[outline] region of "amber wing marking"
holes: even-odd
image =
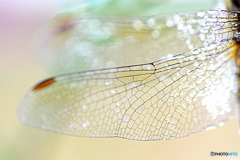
[[[44,88],[56,82],[57,81],[53,78],[49,78],[49,79],[43,81],[34,87],[33,90],[39,90]]]

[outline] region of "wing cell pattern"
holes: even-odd
[[[148,22],[150,18],[143,18],[131,24],[131,20],[126,21],[129,23],[117,22],[112,23],[119,28],[123,25],[123,28],[132,27],[130,34],[134,31],[136,35],[143,34],[158,37],[157,29],[161,28],[161,32],[170,33],[174,35],[181,35],[182,42],[189,51],[171,56],[164,57],[160,60],[150,63],[88,71],[66,74],[54,77],[54,83],[39,90],[33,90],[29,92],[20,105],[18,113],[21,121],[26,124],[51,131],[70,135],[88,137],[118,137],[137,140],[163,140],[179,138],[185,136],[211,128],[220,126],[230,118],[232,117],[234,109],[234,101],[236,90],[236,70],[234,58],[230,53],[233,52],[238,34],[238,14],[233,12],[212,10],[214,11],[207,11],[189,12],[151,17],[152,21]],[[162,41],[163,46],[168,44],[159,36],[158,42]],[[133,47],[135,43],[126,44]],[[176,50],[181,46],[175,46]],[[146,46],[142,46],[144,50]],[[127,51],[134,51],[130,49]]]

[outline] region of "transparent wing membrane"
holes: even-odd
[[[225,15],[218,21],[217,16],[218,12],[212,12],[217,15],[213,15],[203,11],[204,12],[187,12],[165,15],[160,15],[149,17],[130,17],[127,19],[124,17],[96,17],[86,16],[74,17],[63,24],[59,25],[51,25],[41,33],[50,38],[42,40],[48,45],[41,48],[48,48],[50,52],[44,51],[43,53],[47,54],[46,57],[52,57],[51,65],[53,61],[57,67],[58,65],[59,70],[72,71],[79,71],[122,66],[133,64],[142,64],[155,61],[172,54],[183,53],[193,49],[208,45],[212,43],[216,43],[216,35],[226,36],[228,34],[234,34],[231,24],[226,23],[228,17]],[[215,31],[214,35],[209,32],[214,29]],[[217,34],[217,30],[222,30]],[[234,16],[233,13],[229,16]],[[47,62],[46,58],[43,59]],[[227,12],[223,13],[228,14]]]
[[[144,54],[161,59],[152,63],[95,70],[66,74],[51,78],[39,84],[27,94],[20,105],[18,114],[21,122],[36,127],[60,133],[77,136],[92,137],[118,137],[139,140],[162,140],[178,138],[211,128],[220,126],[232,117],[234,109],[234,101],[236,90],[236,70],[233,52],[235,43],[238,38],[238,14],[233,12],[212,10],[206,11],[188,12],[142,18],[114,19],[109,18],[77,19],[72,22],[71,34],[76,35],[73,47],[80,45],[78,52],[90,51],[99,53],[104,52],[105,58],[115,53],[119,62],[126,61],[136,58]],[[122,53],[129,55],[129,59],[121,57]],[[81,43],[92,47],[83,48]]]

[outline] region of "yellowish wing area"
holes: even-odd
[[[95,46],[95,51],[105,51],[110,54],[110,51],[125,52],[131,57],[144,52],[156,58],[163,53],[163,58],[149,63],[81,72],[61,75],[44,81],[34,87],[26,96],[20,105],[18,114],[21,122],[36,127],[60,133],[77,136],[92,137],[119,137],[138,140],[159,140],[172,139],[190,135],[197,132],[221,126],[231,117],[234,110],[234,102],[236,90],[236,70],[234,58],[230,55],[236,42],[236,32],[237,14],[225,11],[202,11],[200,12],[190,12],[152,17],[148,18],[142,18],[141,22],[130,19],[123,21],[111,21],[116,30],[107,36],[107,31],[104,33],[105,37],[98,37],[103,28],[94,32],[80,30],[81,40]],[[170,48],[162,51],[158,49],[153,52],[148,51],[158,42],[160,46]],[[166,56],[170,51],[178,50],[180,47],[190,51],[172,55]],[[157,37],[157,33],[151,33],[157,28],[150,30],[154,23],[161,28],[161,36]],[[164,39],[172,36],[176,36],[177,43],[167,41]],[[94,20],[94,24],[105,24],[111,20],[101,19],[99,23]],[[112,38],[117,34],[120,41]],[[124,43],[128,40],[133,39],[132,43]],[[118,46],[112,51],[111,45]],[[148,42],[150,45],[142,45]]]

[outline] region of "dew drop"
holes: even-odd
[[[105,84],[106,86],[111,84],[113,82],[105,82]]]
[[[151,70],[152,68],[149,64],[147,67],[147,70]]]
[[[166,117],[165,121],[168,123],[170,122],[171,116],[169,113]]]
[[[192,54],[195,55],[199,54],[199,51],[198,50],[194,50],[193,49]]]
[[[154,28],[156,25],[156,23],[154,19],[152,18],[147,21],[147,26],[151,28]]]
[[[74,122],[70,122],[70,124],[68,128],[69,129],[74,129],[79,127],[79,124]]]
[[[137,86],[136,85],[135,83],[131,83],[129,87],[129,89],[131,89]]]
[[[196,61],[193,65],[196,67],[200,66],[199,65],[198,61],[197,63]]]
[[[224,125],[226,123],[222,122],[219,122],[219,125],[220,127]]]
[[[180,20],[180,15],[177,14],[173,16],[173,20],[175,24],[178,24]]]
[[[202,54],[198,55],[198,59],[203,61],[206,60],[206,56],[204,55],[200,55]]]
[[[202,78],[198,78],[197,80],[196,78],[196,83],[199,84],[202,82]]]
[[[167,136],[169,133],[167,129],[164,134],[165,135]]]
[[[204,129],[206,130],[211,130],[217,128],[216,126],[209,126]]]
[[[162,99],[164,96],[164,95],[161,91],[161,93],[159,93],[159,95]]]
[[[86,128],[88,125],[86,122],[82,124],[82,127]]]
[[[184,29],[184,25],[182,23],[178,23],[177,28],[179,30],[183,30]]]
[[[197,95],[196,91],[193,91],[188,95],[193,98],[194,96],[195,98],[196,93]]]
[[[160,79],[158,80],[163,81],[167,79],[167,76],[163,75],[158,78]]]
[[[192,61],[196,58],[194,56],[190,56],[189,59],[190,60]]]
[[[120,103],[118,102],[116,102],[116,106],[120,107]]]
[[[143,26],[145,26],[143,22],[139,20],[135,20],[133,23],[133,26],[135,30],[140,31],[145,27]]]
[[[191,88],[195,88],[196,86],[197,85],[193,82],[189,84],[190,89]]]
[[[204,17],[205,13],[203,12],[199,12],[198,11],[197,16],[202,17]]]
[[[113,109],[115,110],[115,112],[119,113],[120,111],[120,109],[118,108]]]
[[[172,20],[168,19],[166,22],[166,26],[169,27],[173,27],[174,24]]]
[[[115,90],[111,90],[111,93],[114,94],[117,92]]]
[[[120,103],[118,102],[116,102],[116,106],[119,107],[120,107]]]
[[[169,53],[169,55],[168,53],[166,57],[169,59],[173,58],[173,54]]]
[[[86,109],[88,107],[86,105],[82,105],[82,109]]]

